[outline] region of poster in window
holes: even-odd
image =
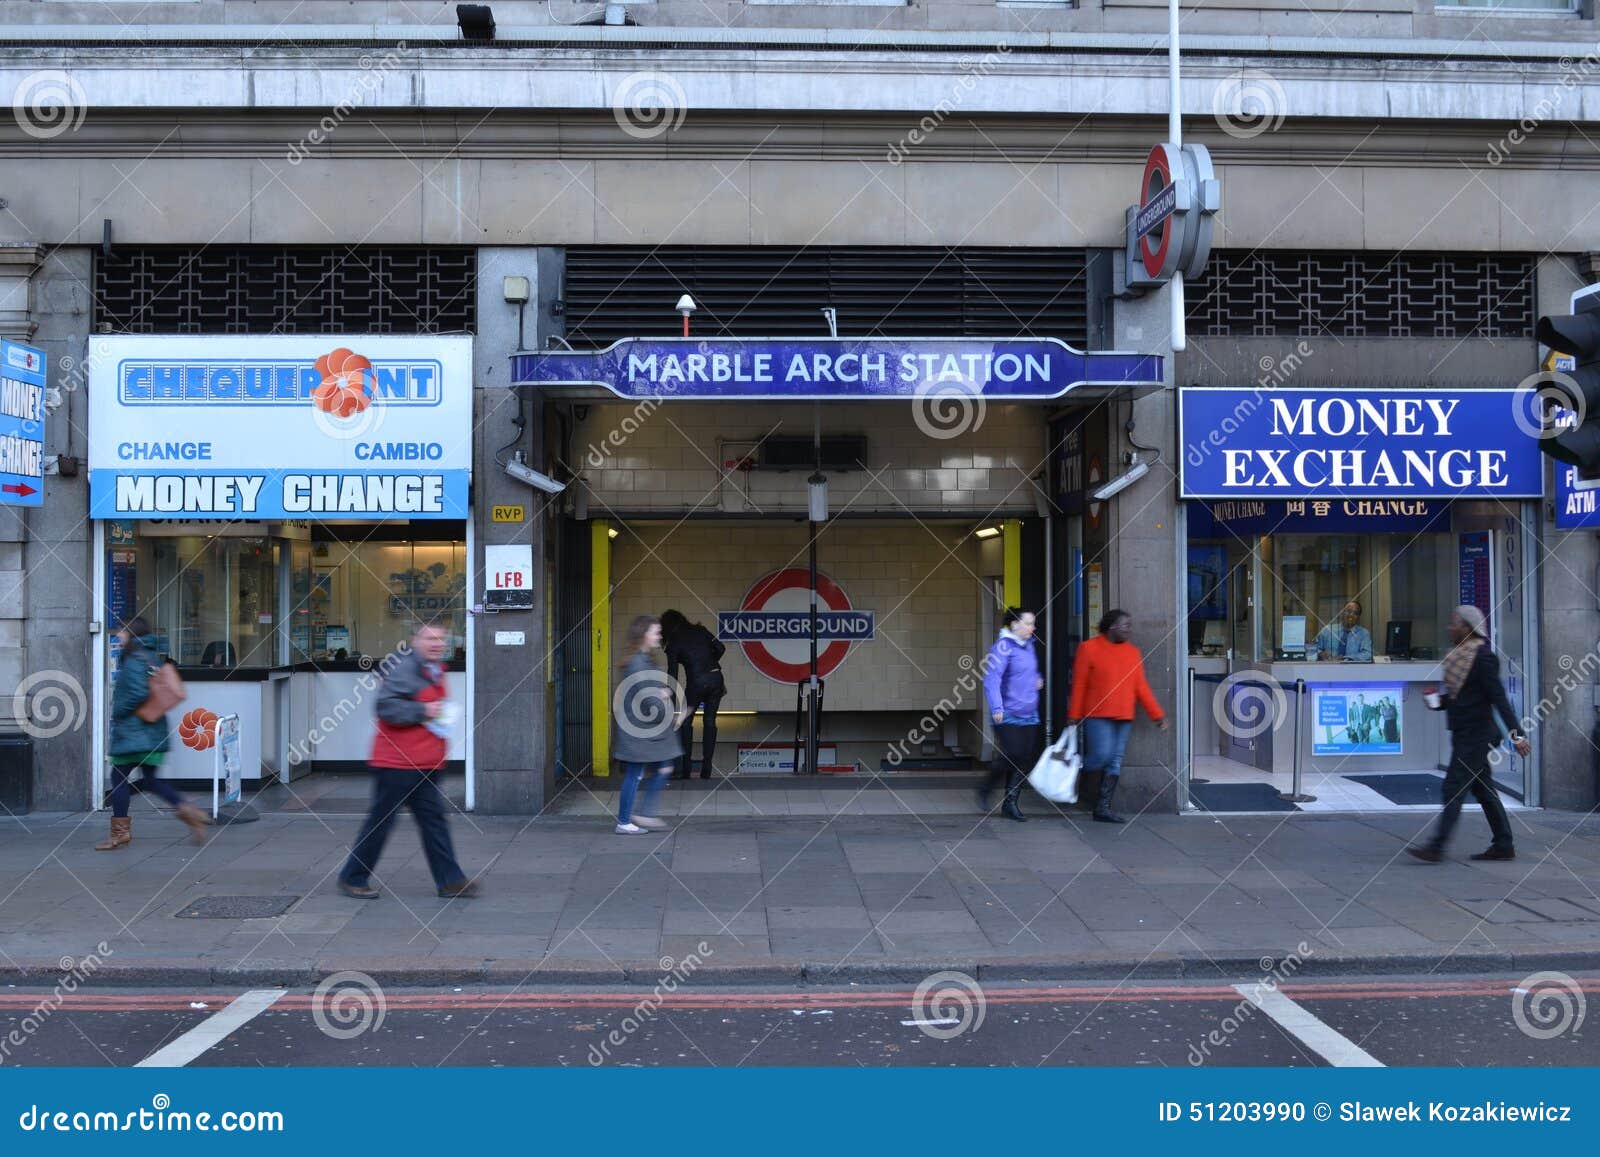
[[[1403,684],[1351,684],[1347,685],[1318,685],[1311,688],[1314,725],[1313,756],[1396,755],[1403,753]]]

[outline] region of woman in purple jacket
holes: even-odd
[[[986,660],[984,683],[985,695],[992,719],[997,752],[987,780],[978,792],[978,805],[985,814],[990,810],[992,792],[1003,780],[1007,783],[1002,812],[1015,821],[1025,821],[1017,802],[1021,786],[1036,757],[1039,726],[1039,701],[1043,686],[1034,639],[1036,620],[1034,613],[1008,607],[1004,614],[1002,629]]]

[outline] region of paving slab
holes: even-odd
[[[1301,973],[1465,971],[1480,966],[1600,967],[1600,818],[1519,811],[1517,862],[1472,864],[1465,835],[1449,863],[1414,864],[1402,850],[1428,816],[1145,817],[1118,829],[1035,808],[1027,825],[931,810],[945,795],[912,788],[893,812],[880,800],[841,790],[767,790],[738,816],[705,807],[664,836],[617,838],[602,815],[458,819],[453,830],[462,862],[482,875],[485,895],[471,902],[437,899],[414,832],[403,826],[380,867],[383,898],[359,902],[336,893],[333,879],[359,818],[272,813],[246,828],[223,828],[197,850],[170,817],[139,814],[135,845],[111,855],[92,852],[104,817],[64,814],[0,821],[0,865],[10,870],[0,901],[0,982],[33,982],[106,944],[99,983],[303,983],[351,961],[386,983],[512,978],[511,983],[653,983],[663,957],[682,959],[704,941],[712,955],[705,968],[730,984],[897,977],[919,980],[934,971],[975,969],[988,976],[1258,975],[1260,958],[1309,946]],[[186,919],[175,915],[201,899],[288,896],[283,915]],[[828,804],[829,816],[773,815],[758,804],[791,802]]]

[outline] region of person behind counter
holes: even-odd
[[[1342,609],[1339,622],[1327,624],[1316,637],[1315,645],[1321,659],[1373,662],[1373,651],[1371,633],[1359,624],[1361,605],[1357,600],[1350,600]]]

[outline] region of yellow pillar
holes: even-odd
[[[1017,519],[1006,519],[1003,524],[1003,599],[1007,607],[1019,608],[1021,600],[1021,548],[1022,522]]]
[[[610,702],[611,648],[610,561],[611,541],[609,536],[610,524],[604,520],[591,521],[591,624],[592,765],[595,776],[608,776],[610,771]]]

